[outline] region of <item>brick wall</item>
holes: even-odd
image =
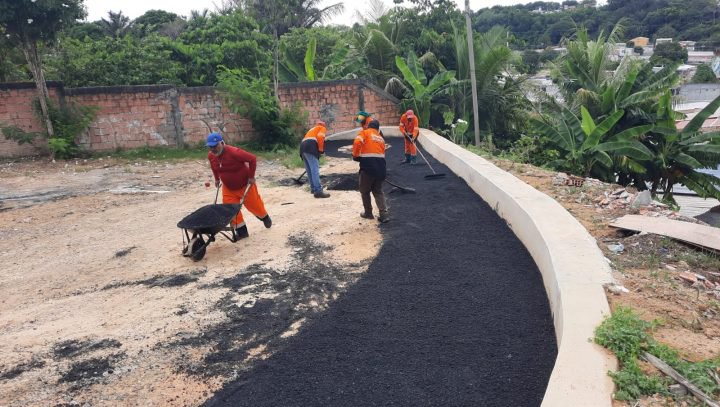
[[[330,81],[280,84],[278,93],[282,107],[288,107],[295,103],[300,103],[308,114],[308,127],[312,126],[317,119],[324,120],[330,133],[341,132],[356,127],[354,120],[358,111],[367,111],[380,121],[382,126],[399,123],[398,105],[400,101],[379,88],[363,81],[357,80],[346,80],[344,81]]]
[[[91,151],[103,151],[161,145],[176,146],[201,143],[209,131],[220,131],[231,142],[249,141],[257,136],[249,120],[230,112],[224,104],[221,96],[211,87],[179,88],[163,85],[79,88],[64,88],[59,83],[48,83],[49,89],[54,102],[98,107],[96,118],[87,131],[77,141],[82,148]],[[286,107],[299,103],[308,114],[308,128],[319,118],[328,124],[331,133],[352,129],[355,125],[353,120],[358,110],[369,111],[385,125],[391,125],[398,121],[398,100],[376,87],[361,81],[313,82],[281,85],[279,91],[280,105]],[[32,100],[36,98],[34,84],[0,84],[0,124],[15,125],[26,131],[44,131],[32,110]],[[39,151],[30,146],[18,146],[16,142],[0,138],[0,157],[18,156],[35,154]]]
[[[37,99],[37,92],[33,84],[22,83],[20,84],[6,84],[0,87],[0,126],[15,126],[27,132],[44,132],[44,126],[37,118],[32,108],[33,100]],[[20,145],[16,142],[12,140],[8,140],[0,133],[0,156],[23,156],[36,154],[37,150],[31,145],[26,144]],[[59,100],[59,95],[58,88],[50,86],[49,90],[51,99],[56,101]]]

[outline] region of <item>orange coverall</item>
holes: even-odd
[[[414,158],[417,154],[417,150],[414,144],[404,136],[407,134],[415,141],[419,135],[419,126],[417,116],[413,116],[410,120],[404,112],[400,119],[399,129],[401,133],[404,137],[405,144],[404,145],[404,150],[405,154],[409,154]]]

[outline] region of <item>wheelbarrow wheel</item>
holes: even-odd
[[[188,245],[189,255],[194,261],[198,261],[202,259],[206,252],[206,247],[205,242],[202,236],[198,236],[190,240]]]

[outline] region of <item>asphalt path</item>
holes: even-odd
[[[380,227],[383,237],[382,247],[366,273],[324,313],[312,319],[276,353],[227,385],[205,403],[211,406],[540,406],[557,353],[551,314],[539,271],[528,253],[503,220],[460,179],[426,153],[434,169],[447,174],[444,179],[426,180],[423,175],[432,174],[428,166],[399,164],[403,153],[402,139],[388,138],[393,147],[387,151],[388,178],[396,183],[417,189],[417,194],[403,194],[386,185],[391,221],[378,226],[377,222],[367,220],[368,227]],[[347,156],[336,150],[347,142],[327,142],[326,151],[331,156]],[[358,219],[362,206],[358,194]]]

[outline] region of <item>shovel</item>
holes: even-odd
[[[303,185],[304,183],[305,182],[301,181],[302,177],[306,174],[306,169],[299,177],[295,178],[293,178],[294,183],[298,185]]]
[[[407,187],[403,187],[394,183],[394,182],[387,180],[389,179],[384,179],[385,182],[401,191],[403,193],[416,193],[416,190],[412,188]]]

